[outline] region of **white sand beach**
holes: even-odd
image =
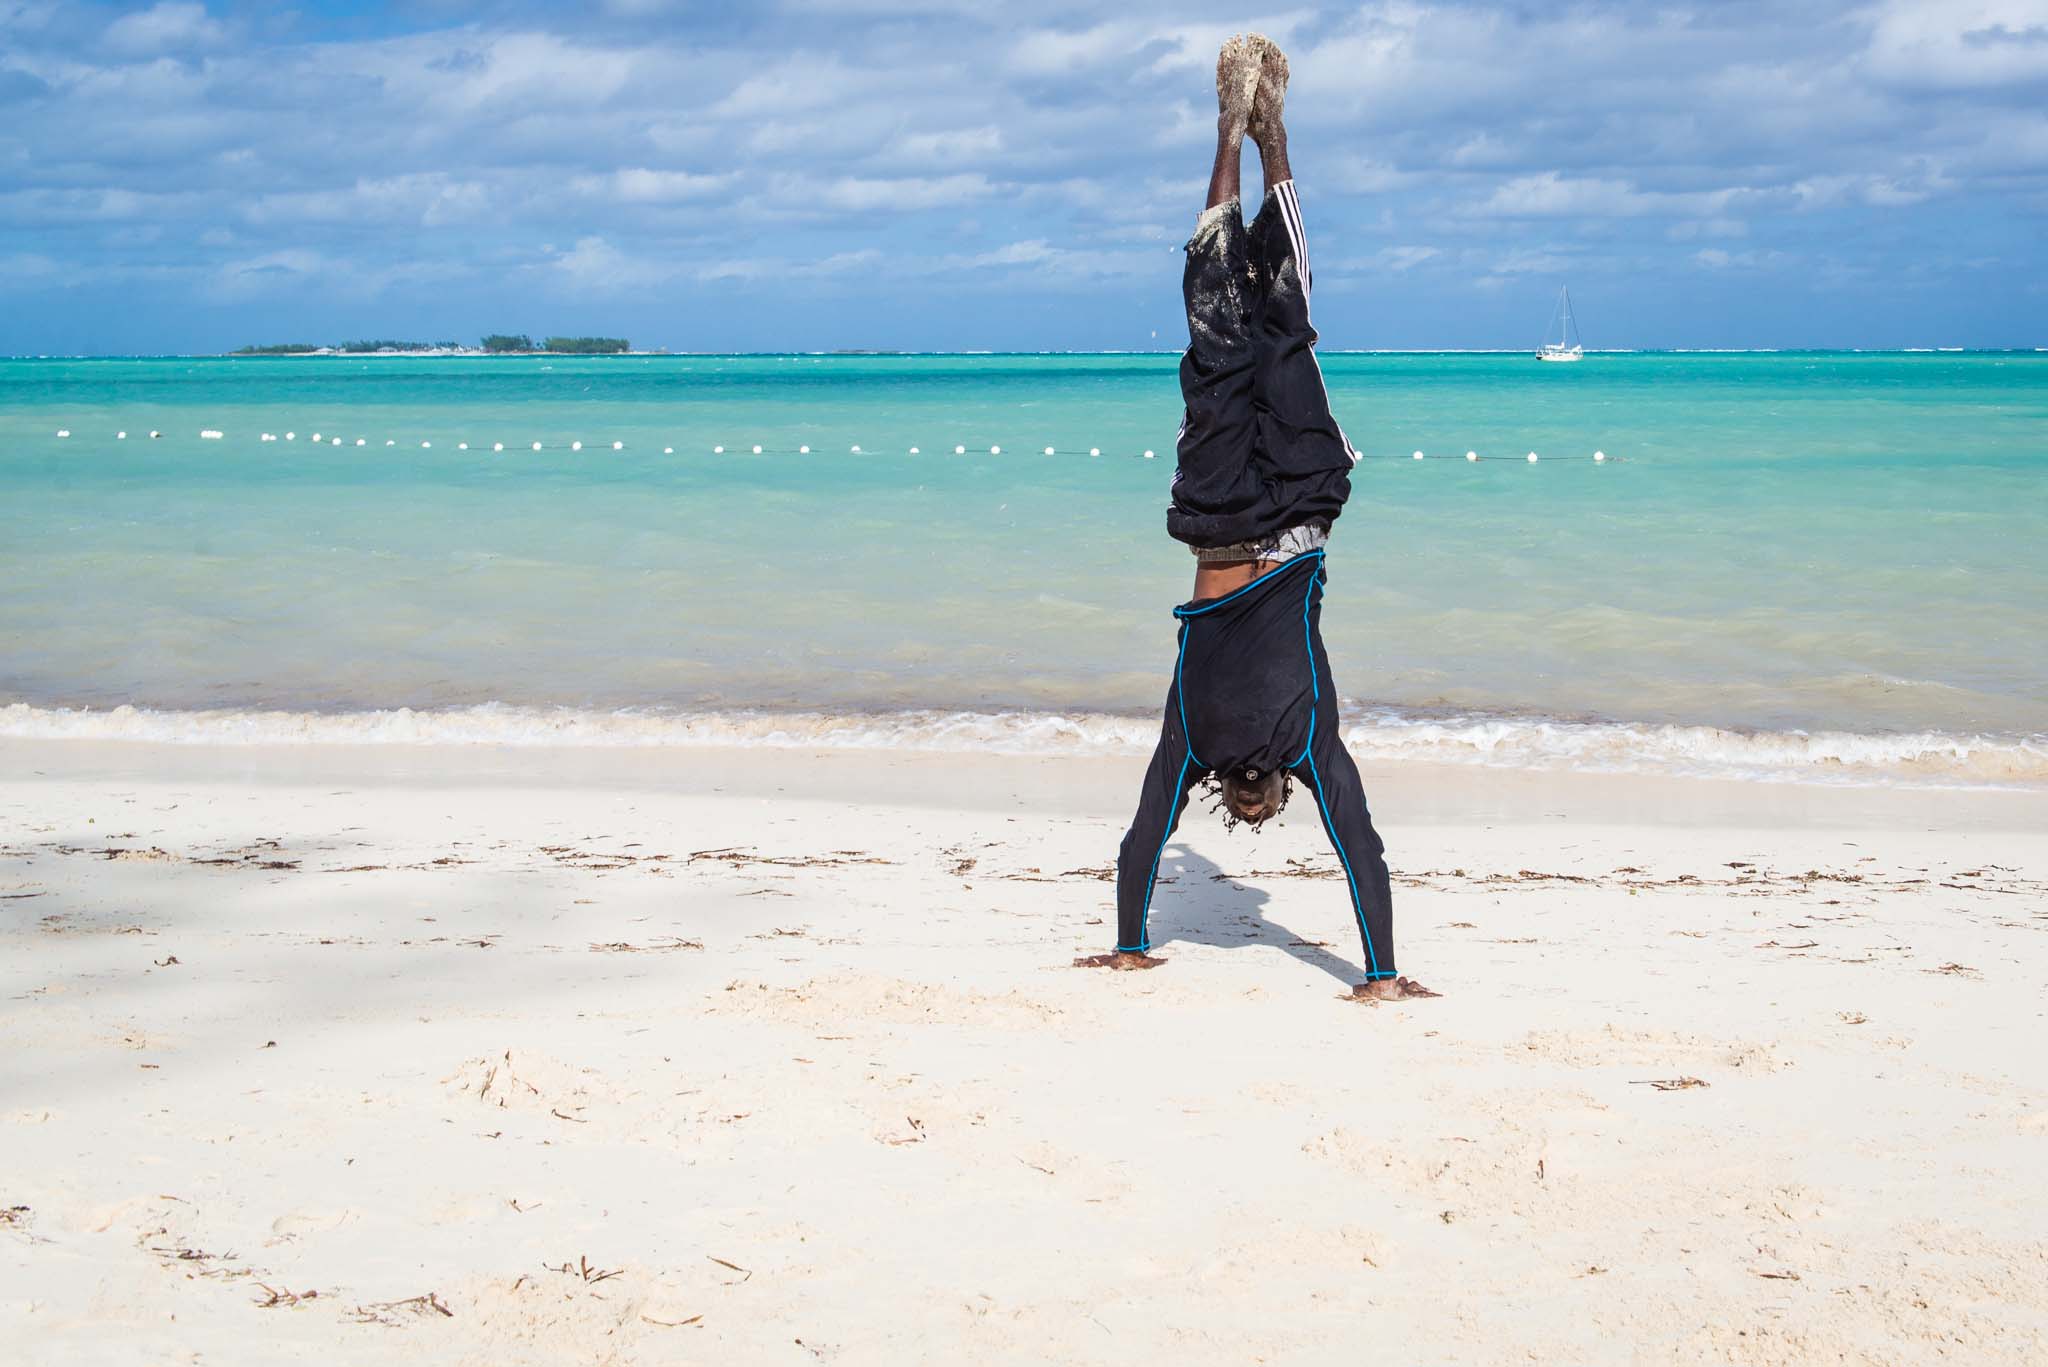
[[[49,1363],[897,1363],[901,1362],[2038,1363],[2048,1359],[2048,1058],[2041,1046],[2048,974],[2048,794],[1782,786],[1413,766],[1365,773],[1395,871],[1400,967],[1445,995],[1400,1006],[1349,1003],[1358,939],[1312,811],[1250,836],[1194,815],[1168,851],[1153,930],[1167,967],[1123,976],[1068,966],[1112,940],[1110,866],[1142,762],[780,753],[12,742],[0,761],[0,1338],[9,1361]]]

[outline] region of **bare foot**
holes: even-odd
[[[1155,968],[1164,964],[1165,960],[1141,952],[1119,951],[1076,958],[1073,962],[1073,967],[1094,968],[1106,968],[1118,971],[1133,971]]]
[[[1225,41],[1219,52],[1216,81],[1219,106],[1219,128],[1226,140],[1234,142],[1242,139],[1250,119],[1262,72],[1261,58],[1246,35],[1236,35]]]
[[[1246,36],[1245,42],[1259,69],[1255,98],[1249,113],[1248,133],[1263,149],[1270,140],[1285,140],[1283,119],[1285,94],[1290,73],[1288,60],[1277,44],[1261,33]]]
[[[1442,995],[1404,976],[1358,984],[1354,988],[1349,1000],[1376,1003],[1382,1001],[1396,1001],[1438,997]]]

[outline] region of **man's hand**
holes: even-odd
[[[1349,996],[1351,1000],[1373,1003],[1438,997],[1442,995],[1404,976],[1378,980],[1357,985]]]
[[[1133,971],[1155,968],[1164,964],[1166,960],[1136,951],[1119,951],[1076,958],[1072,966],[1087,968],[1106,968],[1118,971]]]

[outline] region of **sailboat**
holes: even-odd
[[[1552,326],[1557,332],[1558,340],[1554,343],[1549,340],[1552,329],[1546,329],[1543,342],[1536,353],[1537,360],[1548,362],[1575,362],[1582,359],[1584,352],[1582,342],[1578,337],[1567,286],[1560,290],[1559,300],[1552,321]]]

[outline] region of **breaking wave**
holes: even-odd
[[[681,712],[646,709],[595,710],[491,704],[436,710],[399,709],[340,712],[229,709],[184,711],[122,706],[106,709],[43,707],[15,702],[0,707],[0,738],[102,740],[207,745],[451,745],[637,747],[768,746],[795,749],[862,749],[1018,755],[1142,754],[1157,740],[1156,719],[1112,714],[922,709],[882,712],[745,709]],[[1960,786],[2048,786],[2048,736],[1767,730],[1411,710],[1371,705],[1346,709],[1346,743],[1360,761],[1450,763],[1518,768],[1660,773],[1775,781]]]

